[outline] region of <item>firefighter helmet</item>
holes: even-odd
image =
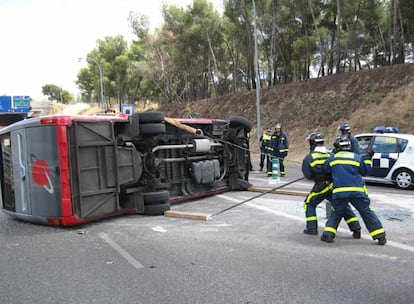
[[[336,151],[350,151],[351,149],[351,144],[350,140],[346,137],[340,137],[342,136],[338,137],[337,137],[334,143],[334,147]]]
[[[350,132],[351,130],[351,128],[349,124],[348,123],[344,123],[342,124],[341,124],[339,128],[342,133]]]
[[[282,127],[280,123],[278,123],[275,125],[275,129],[282,129]]]
[[[324,134],[322,132],[316,131],[318,132],[311,133],[308,138],[309,142],[310,145],[315,146],[320,146],[324,144]]]

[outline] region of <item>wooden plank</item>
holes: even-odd
[[[307,196],[308,192],[291,190],[282,189],[278,189],[270,192],[268,193],[277,194],[291,195],[300,196]],[[248,191],[254,192],[258,192],[262,193],[267,192],[272,189],[260,188],[255,187],[252,187],[248,188]]]
[[[206,221],[212,219],[211,214],[206,214],[200,213],[190,212],[175,210],[170,210],[165,212],[164,211],[164,216],[173,217],[185,218],[189,219],[200,220],[204,220]]]

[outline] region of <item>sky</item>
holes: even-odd
[[[129,43],[134,37],[127,21],[129,11],[138,12],[149,17],[151,30],[162,24],[161,8],[163,4],[176,5],[184,7],[192,4],[192,0],[0,0],[0,95],[9,95],[30,96],[35,100],[46,100],[41,91],[41,87],[46,84],[54,84],[72,93],[75,97],[79,92],[75,82],[79,70],[87,65],[85,59],[86,55],[96,47],[96,41],[107,36],[123,35]],[[223,0],[210,0],[218,11],[222,11]]]

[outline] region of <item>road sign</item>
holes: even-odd
[[[30,97],[28,96],[13,96],[13,108],[12,106],[13,112],[26,112],[24,113],[30,112]]]
[[[0,96],[0,112],[11,112],[12,110],[12,100],[11,96]]]
[[[135,105],[133,104],[121,104],[121,112],[128,115],[132,115],[135,111]]]

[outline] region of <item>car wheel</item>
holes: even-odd
[[[156,204],[164,203],[165,202],[169,199],[169,191],[165,190],[164,191],[152,192],[148,192],[143,194],[144,200],[145,205]]]
[[[412,171],[408,169],[402,168],[403,169],[398,169],[394,175],[394,179],[393,179],[398,187],[402,189],[413,189],[414,187],[414,175]]]
[[[230,118],[230,127],[233,128],[244,128],[247,133],[248,133],[251,131],[252,127],[252,122],[246,118],[242,116],[234,116]]]
[[[162,204],[145,205],[144,208],[145,208],[144,213],[146,215],[156,216],[157,215],[164,215],[164,212],[170,210],[171,207],[169,203],[160,203]]]
[[[142,123],[158,123],[162,122],[165,118],[165,114],[163,112],[157,111],[149,111],[151,112],[146,112],[138,113],[139,122]]]
[[[166,132],[166,128],[165,124],[159,123],[147,123],[145,124],[141,124],[139,125],[140,135],[145,136],[149,136],[161,134],[165,134]]]

